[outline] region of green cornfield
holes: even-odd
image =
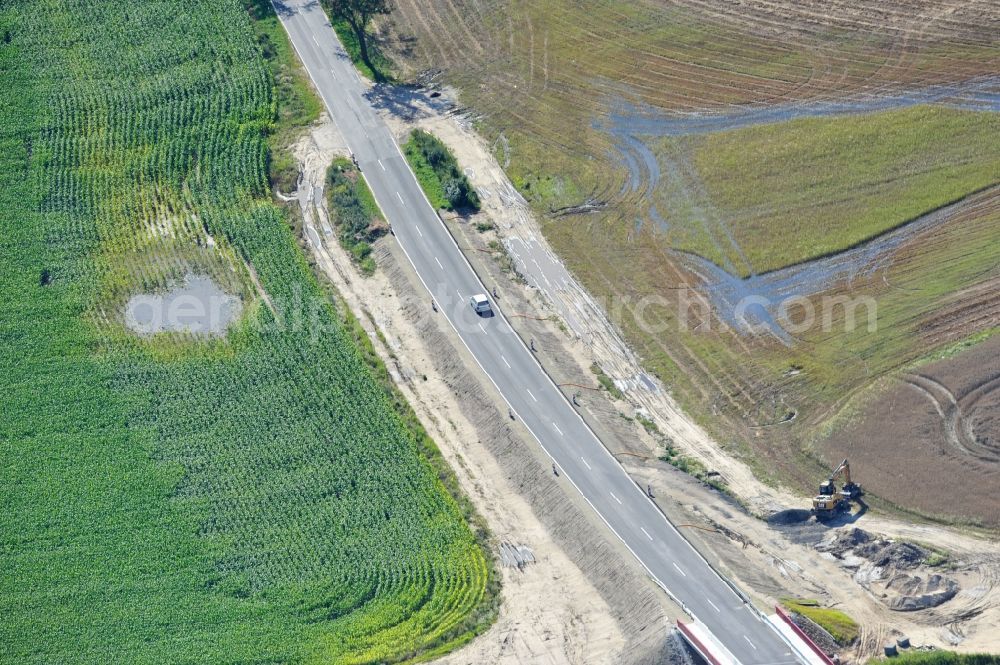
[[[17,0],[0,4],[0,507],[0,663],[362,663],[403,661],[447,650],[470,639],[492,617],[492,563],[465,520],[467,509],[445,486],[453,482],[425,434],[404,422],[398,400],[369,367],[350,329],[300,251],[284,213],[270,202],[267,142],[276,113],[275,95],[246,11],[236,0],[146,0],[124,3],[83,0]],[[223,337],[208,339],[180,332],[138,338],[122,325],[123,307],[132,294],[154,292],[191,273],[205,275],[243,301],[242,316]]]

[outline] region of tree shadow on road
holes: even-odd
[[[368,102],[378,111],[386,111],[402,119],[409,121],[417,120],[452,111],[456,108],[450,100],[435,91],[415,86],[381,83],[373,86],[364,95]]]

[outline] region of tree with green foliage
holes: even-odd
[[[431,134],[417,128],[410,134],[410,140],[404,145],[404,152],[433,204],[451,210],[456,209],[478,211],[481,205],[478,195],[466,176],[460,168],[454,156],[441,140]],[[428,185],[432,191],[428,193]]]
[[[370,20],[377,15],[388,15],[392,9],[390,0],[326,0],[333,18],[343,20],[347,22],[356,36],[363,62],[374,72],[378,71],[371,61],[368,49],[368,35],[367,31]]]

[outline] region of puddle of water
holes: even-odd
[[[212,336],[223,336],[231,322],[238,318],[242,310],[242,303],[240,299],[225,292],[206,276],[188,275],[181,284],[176,285],[163,294],[139,294],[132,296],[126,304],[124,319],[126,327],[143,337],[164,332],[180,332]]]
[[[790,338],[777,320],[778,307],[781,302],[818,293],[843,280],[849,283],[859,278],[864,278],[889,265],[891,253],[910,238],[943,222],[964,204],[960,202],[942,208],[854,248],[829,256],[763,274],[740,278],[699,256],[684,253],[681,260],[701,277],[720,317],[736,329],[746,331],[755,326],[763,326],[786,343],[790,343]],[[740,303],[759,303],[739,308]]]

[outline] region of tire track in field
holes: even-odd
[[[945,385],[933,377],[918,373],[905,373],[900,377],[904,382],[930,400],[941,419],[946,441],[956,450],[968,456],[987,462],[1000,462],[998,451],[979,442],[972,427],[972,420],[968,416],[980,400],[988,396],[1000,387],[1000,375],[991,376],[978,382],[959,397]]]

